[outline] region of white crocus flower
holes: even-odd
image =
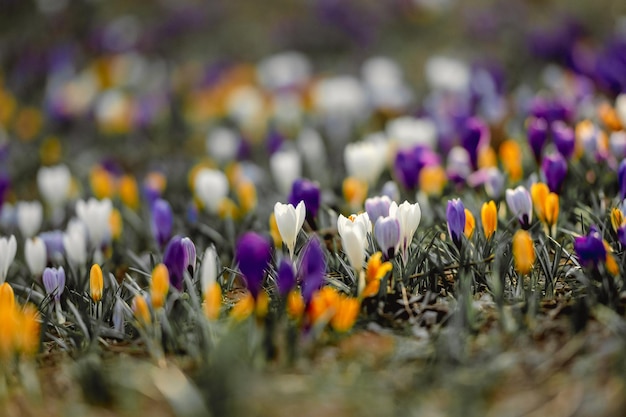
[[[257,75],[260,82],[263,87],[269,90],[273,90],[292,87],[301,85],[310,78],[311,69],[311,65],[307,57],[301,53],[294,51],[286,51],[268,57],[262,60],[257,66]]]
[[[425,67],[426,79],[432,89],[454,92],[464,92],[468,90],[471,78],[469,67],[463,62],[453,58],[442,56],[434,56],[428,60]]]
[[[33,237],[35,238],[30,238],[25,241],[25,248],[24,250],[26,263],[32,275],[37,276],[41,275],[47,263],[47,252],[45,243],[40,237]]]
[[[289,194],[293,183],[296,179],[300,178],[302,169],[300,156],[296,149],[291,150],[284,150],[276,152],[270,157],[270,168],[275,182],[280,192],[284,195]]]
[[[69,195],[71,183],[71,175],[69,169],[66,165],[59,165],[51,167],[41,167],[38,172],[37,177],[37,182],[39,191],[44,200],[51,208],[56,209],[62,206],[67,200]]]
[[[399,205],[393,201],[390,206],[389,215],[396,218],[399,222],[401,235],[400,242],[400,246],[402,250],[402,255],[405,260],[407,251],[413,239],[414,234],[421,220],[421,210],[419,204],[417,203],[412,204],[407,201],[405,201]]]
[[[389,121],[386,126],[386,132],[391,141],[395,141],[400,148],[404,149],[419,145],[423,145],[428,147],[434,149],[436,145],[437,135],[437,130],[434,122],[426,118],[416,118],[409,116],[404,116]]]
[[[313,88],[313,100],[318,112],[323,115],[335,117],[354,118],[361,117],[367,109],[367,98],[363,87],[359,80],[351,76],[336,76],[318,81]]]
[[[350,176],[366,182],[372,186],[377,182],[385,167],[387,160],[387,148],[373,139],[349,144],[344,149],[344,161],[348,176]]]
[[[208,133],[205,144],[206,150],[208,154],[222,164],[229,162],[235,159],[241,141],[236,132],[232,129],[224,127],[217,127]]]
[[[201,280],[202,292],[204,293],[216,282],[217,278],[217,253],[215,247],[212,245],[205,250],[204,256],[202,260],[201,271]]]
[[[221,171],[207,168],[200,170],[195,177],[194,186],[194,192],[196,196],[210,213],[217,213],[221,202],[228,195],[229,189],[228,180],[225,174]]]
[[[300,201],[296,207],[291,204],[284,204],[277,202],[274,207],[274,213],[277,225],[283,242],[287,247],[289,251],[290,257],[292,259],[297,238],[305,220],[306,210],[304,201]]]
[[[26,239],[34,236],[39,230],[41,226],[43,218],[43,209],[41,203],[38,201],[33,201],[31,202],[19,202],[17,205],[17,223],[22,236]]]
[[[85,266],[87,259],[87,245],[86,228],[82,221],[74,219],[68,223],[66,231],[63,236],[63,244],[69,262],[73,265],[80,268]]]
[[[11,235],[9,238],[5,237],[0,238],[0,284],[5,282],[9,268],[14,260],[16,253],[17,245],[16,241],[15,236]]]
[[[367,244],[367,233],[371,231],[371,224],[366,216],[355,216],[350,218],[340,215],[338,219],[338,232],[342,241],[342,247],[347,256],[350,263],[357,273],[358,276],[362,269],[365,256],[365,251]]]
[[[85,226],[87,230],[91,247],[93,249],[99,249],[102,245],[110,236],[110,225],[109,220],[112,209],[112,202],[108,199],[98,200],[91,197],[88,201],[80,200],[76,202],[76,212],[77,216]]]

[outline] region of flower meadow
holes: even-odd
[[[511,61],[438,51],[418,60],[419,71],[367,45],[390,27],[390,14],[372,20],[371,34],[349,17],[374,17],[377,6],[318,1],[314,16],[338,30],[350,64],[328,70],[313,46],[277,48],[253,59],[176,55],[177,43],[198,41],[184,36],[225,12],[185,2],[186,7],[158,6],[173,13],[159,25],[146,25],[133,13],[102,17],[90,1],[83,5],[94,28],[85,39],[70,40],[56,32],[45,48],[9,35],[0,73],[0,405],[8,415],[125,415],[145,410],[160,415],[321,415],[515,415],[535,412],[539,415],[623,415],[626,360],[626,34],[623,19],[612,23],[611,32],[591,35],[568,19],[552,21],[552,30],[520,34],[534,63],[532,75],[510,69]],[[381,2],[387,10],[420,27],[451,12],[417,1],[412,6]],[[65,2],[37,2],[38,23],[51,25],[76,19]],[[12,13],[22,17],[22,5],[6,2]],[[469,20],[472,37],[484,36]],[[83,32],[66,22],[63,30]]]

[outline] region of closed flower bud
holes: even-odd
[[[205,209],[210,213],[217,213],[222,200],[228,195],[229,189],[228,181],[224,173],[217,170],[206,168],[201,168],[194,177],[193,188],[195,196],[202,204]]]
[[[43,209],[41,203],[37,200],[32,202],[19,202],[17,205],[17,220],[18,226],[23,237],[27,239],[34,236],[39,230],[41,226],[43,218]]]
[[[25,256],[26,262],[30,271],[33,276],[38,276],[42,274],[47,262],[47,257],[46,246],[43,240],[38,237],[33,237],[35,238],[25,240]]]
[[[296,207],[300,202],[304,202],[306,210],[306,218],[310,225],[314,225],[314,221],[320,206],[321,198],[321,191],[319,185],[313,182],[303,178],[295,180],[292,186],[291,192],[288,199],[290,204]]]
[[[518,219],[523,229],[527,230],[530,226],[532,222],[532,201],[531,196],[527,189],[522,186],[518,186],[516,189],[506,189],[506,200],[510,210]]]
[[[255,299],[262,290],[265,273],[271,259],[271,246],[269,241],[265,237],[254,232],[246,232],[238,240],[236,246],[236,257],[239,263],[239,268],[246,280],[249,291]]]
[[[395,254],[395,250],[400,242],[400,225],[397,219],[393,217],[381,217],[375,222],[374,233],[378,244],[386,258],[392,258]]]
[[[528,274],[532,268],[536,258],[533,241],[529,233],[524,230],[518,230],[513,237],[513,244],[512,248],[515,266],[517,272],[523,275]]]
[[[497,210],[495,202],[492,200],[487,203],[484,203],[481,208],[481,220],[484,234],[487,239],[491,238],[497,229]]]
[[[214,320],[218,319],[220,314],[222,302],[222,292],[219,283],[215,282],[209,284],[204,293],[204,310],[206,317],[210,320]]]
[[[139,190],[138,185],[136,180],[133,176],[129,175],[125,175],[120,178],[119,184],[119,195],[122,203],[131,209],[136,210],[139,206]]]
[[[624,215],[622,211],[618,208],[614,207],[611,211],[610,215],[611,223],[613,230],[617,233],[618,229],[624,224]]]
[[[147,302],[144,296],[138,294],[133,298],[132,305],[132,310],[136,319],[141,326],[146,326],[150,325],[152,321],[151,316],[150,310]]]
[[[448,201],[446,213],[448,230],[450,237],[456,246],[460,248],[462,241],[461,235],[463,235],[466,221],[465,216],[465,208],[461,200],[459,198]]]
[[[565,159],[560,153],[554,153],[544,157],[542,164],[542,171],[546,179],[547,184],[552,192],[559,193],[568,171],[567,161]]]
[[[342,241],[342,249],[346,254],[350,263],[357,273],[358,274],[362,269],[365,256],[365,246],[367,242],[367,233],[365,223],[358,221],[352,221],[341,215],[338,219],[338,232]]]
[[[295,150],[282,150],[274,153],[270,158],[270,167],[274,180],[277,185],[279,191],[284,195],[288,195],[292,187],[292,185],[302,174],[301,162],[299,153]]]
[[[163,307],[165,303],[169,289],[169,273],[167,267],[163,264],[159,264],[153,269],[150,290],[150,297],[153,309],[157,310]]]
[[[546,198],[544,207],[545,219],[546,224],[550,227],[556,225],[558,219],[560,207],[559,202],[559,196],[555,193],[550,193]]]
[[[580,263],[584,266],[596,266],[606,258],[606,249],[602,238],[598,230],[595,226],[591,226],[587,235],[585,236],[577,237],[574,242],[574,249],[578,257]]]
[[[546,198],[550,192],[549,187],[544,183],[536,183],[531,186],[530,190],[533,206],[538,218],[541,222],[545,222],[546,217],[546,213],[544,211]]]
[[[12,235],[8,238],[4,237],[0,238],[0,283],[5,282],[9,268],[13,262],[16,254],[17,244],[15,237]]]
[[[96,303],[100,302],[102,298],[104,282],[103,277],[103,273],[101,267],[97,264],[93,264],[90,271],[90,295],[95,304]]]
[[[173,221],[173,213],[170,205],[166,200],[158,199],[152,205],[151,227],[152,233],[159,247],[163,247],[170,238],[172,233]]]
[[[353,327],[360,310],[360,303],[358,299],[345,296],[339,296],[334,307],[335,308],[335,312],[330,322],[331,327],[336,331],[341,333],[346,332]]]

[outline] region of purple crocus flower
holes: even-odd
[[[400,191],[396,182],[394,181],[386,181],[381,190],[381,195],[386,196],[392,201],[396,201],[400,200]]]
[[[286,295],[294,288],[296,284],[296,280],[293,265],[287,258],[283,258],[280,263],[278,267],[277,275],[276,279],[276,283],[279,294],[284,297]]]
[[[375,224],[379,217],[385,217],[389,216],[389,209],[391,204],[391,200],[386,196],[381,197],[377,196],[365,200],[365,209],[371,222]]]
[[[181,241],[186,253],[186,269],[190,270],[191,275],[195,269],[196,261],[196,248],[192,240],[188,237],[184,237]]]
[[[541,159],[542,150],[545,144],[547,138],[548,128],[547,122],[544,119],[540,118],[531,117],[527,123],[527,130],[528,142],[536,161],[539,162]]]
[[[59,301],[61,296],[64,291],[66,279],[65,273],[63,267],[53,268],[48,267],[43,270],[42,280],[47,294],[53,297],[55,301]]]
[[[278,130],[272,129],[269,133],[266,139],[266,143],[267,149],[269,154],[272,155],[278,151],[279,151],[285,141],[285,139],[281,133]]]
[[[510,210],[518,219],[522,228],[526,230],[529,229],[532,222],[532,199],[528,190],[524,186],[519,186],[514,189],[506,189],[506,201]]]
[[[374,233],[377,242],[382,252],[387,259],[393,258],[396,248],[400,241],[400,235],[401,233],[399,221],[394,217],[381,217],[375,222]]]
[[[304,301],[308,305],[312,298],[314,293],[321,288],[324,282],[324,277],[326,269],[326,263],[322,247],[318,238],[314,236],[309,240],[304,248],[300,268],[302,288],[302,293]]]
[[[464,128],[461,134],[461,145],[466,149],[469,154],[471,163],[474,169],[478,166],[478,157],[480,148],[489,142],[489,128],[480,118],[471,117],[466,120]]]
[[[46,247],[46,250],[48,261],[61,259],[62,260],[65,255],[65,251],[63,239],[64,235],[62,231],[58,230],[53,230],[40,233],[39,237],[43,240]]]
[[[423,167],[433,165],[437,165],[441,162],[439,156],[431,149],[421,145],[412,148],[399,150],[396,155],[394,165],[394,170],[397,178],[406,189],[414,189],[419,181],[419,175]]]
[[[554,153],[544,157],[542,164],[542,171],[546,179],[546,183],[552,192],[559,193],[563,182],[567,174],[568,168],[565,158],[559,153]]]
[[[170,239],[172,231],[173,221],[173,216],[170,204],[165,200],[159,198],[153,203],[152,208],[151,227],[152,233],[159,247],[162,247]]]
[[[188,265],[188,253],[182,241],[183,239],[179,236],[174,236],[169,242],[165,250],[163,257],[163,262],[168,269],[170,280],[170,284],[175,288],[180,291],[183,289],[184,273]]]
[[[300,201],[304,201],[306,210],[306,219],[310,226],[314,227],[314,220],[320,207],[321,193],[319,185],[316,183],[307,179],[301,178],[293,181],[291,192],[288,199],[289,203],[296,207]]]
[[[618,167],[618,170],[617,175],[619,191],[620,199],[623,200],[626,198],[626,159],[622,160]]]
[[[5,173],[0,173],[0,208],[1,208],[4,202],[5,195],[11,184],[10,177]]]
[[[552,123],[551,128],[554,143],[557,149],[560,154],[567,158],[571,157],[574,152],[575,146],[575,137],[574,130],[566,124],[560,120]]]
[[[596,266],[599,262],[603,262],[606,257],[606,249],[604,245],[602,237],[595,226],[591,226],[587,235],[575,239],[574,244],[574,249],[581,264],[585,266],[591,265]]]
[[[254,232],[245,232],[239,239],[236,245],[236,257],[239,263],[239,268],[245,278],[249,290],[252,295],[256,299],[262,288],[265,271],[271,259],[271,246],[270,242],[266,237]]]
[[[624,246],[626,246],[626,226],[622,226],[617,229],[617,236],[620,243]]]
[[[462,200],[458,198],[448,201],[446,213],[448,230],[450,236],[455,245],[459,248],[461,247],[462,239],[464,232],[465,224],[466,220],[465,215],[465,208]]]

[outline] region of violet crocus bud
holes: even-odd
[[[381,190],[381,195],[386,196],[392,201],[398,201],[400,198],[400,191],[396,182],[394,181],[386,181]]]
[[[171,236],[173,224],[173,215],[170,203],[162,199],[157,199],[152,206],[151,227],[152,233],[159,247],[162,248]]]
[[[459,198],[448,201],[446,213],[448,230],[450,236],[455,245],[460,249],[462,242],[462,236],[464,235],[465,221],[465,208],[463,202]]]
[[[546,179],[546,182],[551,191],[559,194],[563,182],[567,174],[568,168],[565,158],[559,153],[554,153],[544,157],[542,164],[542,171]]]
[[[595,226],[591,226],[587,235],[575,239],[574,244],[574,249],[578,257],[580,263],[585,266],[591,266],[589,265],[597,266],[597,264],[604,261],[606,257],[606,249],[601,235]]]
[[[532,199],[528,190],[524,186],[519,186],[514,189],[506,189],[506,201],[510,210],[518,219],[522,228],[526,230],[529,229],[532,221]]]
[[[307,179],[302,178],[294,181],[292,185],[291,192],[288,198],[289,203],[296,207],[300,201],[304,201],[306,212],[306,219],[310,226],[314,226],[314,220],[317,215],[320,206],[321,198],[321,193],[319,185]]]
[[[276,280],[276,284],[279,294],[284,297],[294,288],[296,284],[296,280],[295,275],[293,264],[287,259],[283,258],[280,263],[278,267],[277,275]]]
[[[527,122],[527,132],[528,142],[530,147],[537,162],[541,161],[542,151],[546,141],[548,132],[548,125],[545,119],[541,118],[530,117]]]
[[[186,265],[187,263],[186,270],[187,268],[192,276],[195,269],[196,263],[196,248],[192,240],[188,237],[184,237],[181,241],[182,244],[185,249],[186,255]]]
[[[177,289],[179,291],[183,291],[184,273],[188,265],[188,254],[180,236],[174,236],[169,242],[165,250],[163,257],[163,262],[168,269],[171,286]]]
[[[626,197],[626,159],[625,159],[623,160],[622,160],[618,167],[617,177],[619,190],[620,200],[624,200]]]
[[[59,300],[65,288],[65,273],[63,267],[56,268],[52,268],[46,267],[43,272],[42,280],[47,294],[54,298],[55,302]]]
[[[381,217],[375,222],[374,233],[377,242],[383,254],[387,259],[391,259],[395,255],[395,251],[400,242],[400,225],[398,219],[394,217]]]
[[[381,197],[377,196],[365,200],[365,209],[367,213],[369,218],[372,222],[376,223],[379,217],[385,217],[389,216],[389,212],[391,201],[386,195]]]
[[[245,278],[249,290],[255,300],[262,289],[265,272],[271,259],[271,246],[270,242],[266,237],[254,232],[245,232],[239,239],[236,245],[236,257],[239,263],[239,268]]]
[[[472,117],[466,121],[461,137],[461,145],[466,149],[469,154],[471,163],[474,168],[476,168],[478,164],[478,157],[480,148],[488,143],[490,134],[488,126],[480,119]]]
[[[313,236],[307,243],[303,250],[302,258],[299,271],[301,275],[302,289],[302,293],[304,301],[308,305],[312,298],[314,293],[321,288],[324,282],[324,277],[326,269],[326,263],[321,243],[317,237]]]
[[[64,233],[59,230],[54,230],[45,232],[39,234],[39,237],[43,240],[46,247],[47,259],[49,261],[58,262],[62,262],[65,255],[64,238]]]
[[[575,137],[574,130],[562,121],[559,120],[552,123],[551,126],[554,144],[559,152],[563,157],[567,158],[571,157],[574,152],[575,146]]]

